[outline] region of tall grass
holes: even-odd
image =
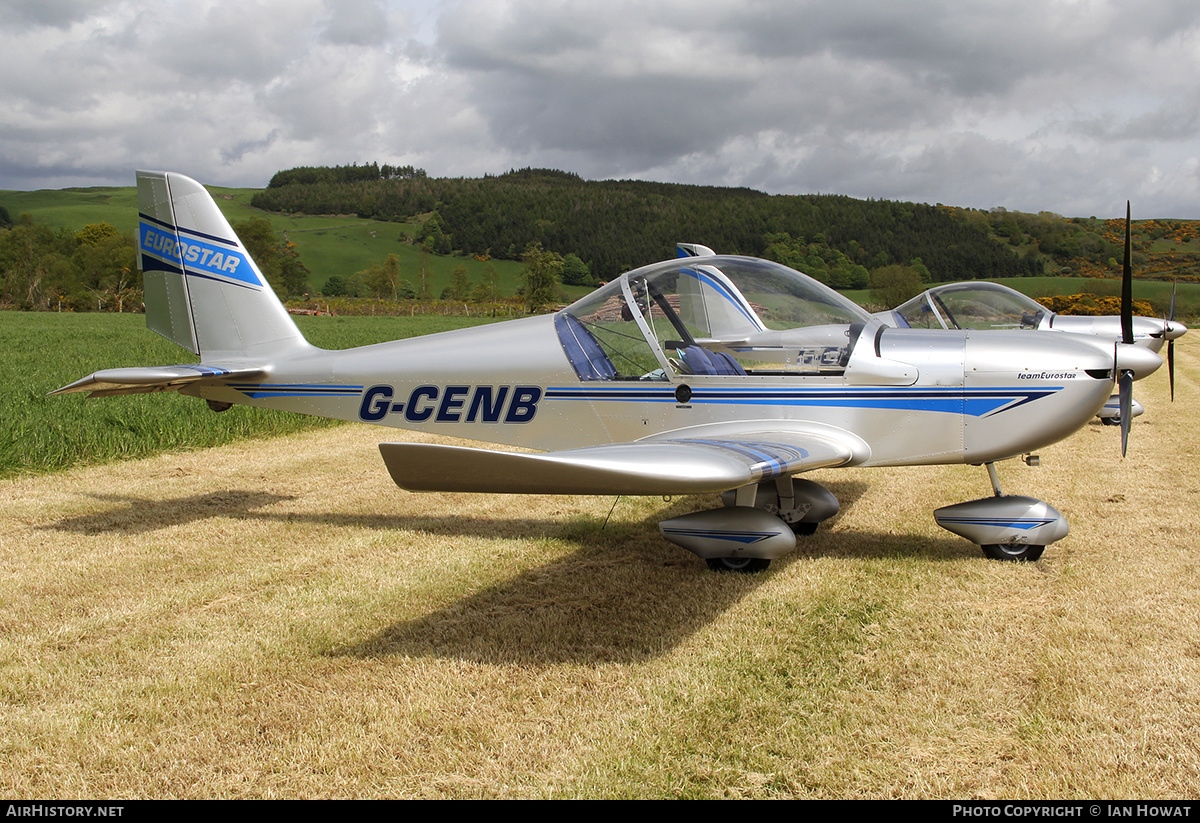
[[[91,400],[75,395],[47,397],[47,393],[102,368],[196,362],[197,358],[146,329],[142,314],[63,314],[0,312],[0,406],[0,476],[51,471],[77,465],[98,463],[174,450],[196,449],[249,437],[277,435],[330,425],[336,421],[240,406],[216,415],[202,401],[172,392]],[[487,322],[481,318],[407,317],[301,317],[297,323],[313,345],[338,349],[425,334]]]

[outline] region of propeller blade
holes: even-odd
[[[1168,371],[1170,383],[1171,401],[1174,402],[1175,390],[1175,359],[1174,350],[1175,342],[1173,338],[1168,341],[1167,361],[1168,359]]]
[[[1168,367],[1168,372],[1170,381],[1171,401],[1174,402],[1175,388],[1174,353],[1174,339],[1168,336],[1168,349],[1167,353]],[[1177,280],[1173,282],[1173,287],[1168,316],[1164,323],[1164,337],[1171,331],[1170,323],[1175,320],[1175,310],[1177,287]]]
[[[1133,374],[1127,371],[1121,375],[1119,382],[1119,395],[1122,457],[1126,457],[1128,440],[1132,416],[1132,398]]]
[[[1132,326],[1132,274],[1131,251],[1131,211],[1129,201],[1127,201],[1127,211],[1125,233],[1125,241],[1122,284],[1121,315],[1122,342],[1131,345],[1134,341]]]

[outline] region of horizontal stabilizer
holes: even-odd
[[[428,444],[382,443],[379,449],[394,481],[407,490],[531,494],[659,495],[719,492],[802,471],[845,464],[853,458],[853,449],[830,439],[814,438],[802,447],[757,439],[753,441],[684,439],[676,440],[647,440],[547,453],[517,453]]]
[[[265,372],[258,368],[225,368],[197,364],[151,367],[118,368],[102,370],[49,393],[53,395],[89,391],[89,397],[102,397],[127,394],[147,393],[177,390],[189,384],[213,379],[250,379],[265,376]]]

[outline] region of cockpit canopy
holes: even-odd
[[[897,307],[892,313],[898,324],[914,328],[953,329],[1008,329],[1017,328],[1038,329],[1051,314],[1049,310],[1032,299],[1006,286],[987,282],[964,282],[935,287]]]
[[[858,335],[871,318],[860,307],[819,282],[778,263],[747,257],[714,256],[672,260],[630,271],[560,312],[555,321],[561,342],[579,377],[585,380],[671,379],[674,375],[768,373],[842,373]]]

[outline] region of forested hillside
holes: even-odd
[[[777,260],[839,289],[870,291],[874,303],[887,288],[915,294],[926,282],[977,279],[1120,276],[1124,220],[1112,218],[1068,218],[1046,212],[1036,214],[860,199],[836,195],[773,196],[755,190],[631,181],[588,181],[562,170],[528,169],[480,178],[431,178],[420,168],[371,164],[328,167],[301,167],[278,172],[266,190],[212,189],[281,298],[409,299],[496,303],[526,288],[531,260],[549,260],[565,290],[551,296],[560,303],[624,270],[673,256],[676,241],[703,243],[721,253],[749,254]],[[132,231],[114,229],[132,224],[137,207],[131,187],[37,192],[0,192],[0,307],[60,310],[138,310],[142,301]],[[1200,284],[1200,221],[1153,219],[1133,223],[1135,277]],[[1105,293],[1098,283],[1071,292]]]
[[[720,252],[765,256],[771,249],[814,276],[841,287],[864,287],[868,269],[920,260],[936,280],[1025,276],[1043,272],[1039,261],[991,241],[987,229],[956,216],[952,210],[921,204],[861,200],[835,195],[772,196],[753,190],[630,181],[587,181],[566,172],[527,169],[493,177],[461,179],[417,177],[277,184],[255,195],[254,206],[279,213],[350,214],[381,220],[406,220],[426,214],[433,226],[422,238],[433,250],[516,259],[534,241],[559,254],[577,254],[600,280],[671,254],[677,241],[700,242]],[[292,170],[286,179],[301,177]]]

